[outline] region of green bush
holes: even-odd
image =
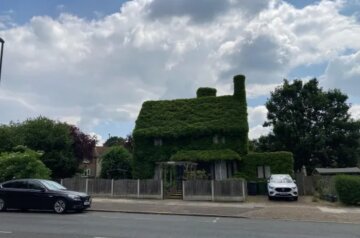
[[[252,180],[257,178],[257,166],[270,166],[271,172],[273,174],[288,174],[293,175],[293,154],[290,152],[286,152],[282,151],[280,152],[274,152],[254,153],[250,153],[242,157],[242,162],[241,160],[239,175],[247,178]]]
[[[360,176],[342,175],[337,175],[335,179],[335,185],[337,193],[341,202],[348,205],[360,205]]]
[[[197,95],[198,99],[200,97],[217,96],[216,95],[217,90],[214,88],[202,87],[198,89],[197,91]]]
[[[130,153],[124,147],[120,146],[113,146],[102,156],[102,160],[101,162],[102,166],[101,171],[101,176],[102,178],[113,179],[122,179],[131,178],[131,173],[132,173],[131,169],[132,157]]]
[[[44,164],[40,159],[42,153],[40,153],[27,149],[24,151],[18,152],[4,153],[0,154],[0,181],[4,181],[9,180],[16,178],[16,179],[25,178],[36,178],[49,179],[51,172]]]

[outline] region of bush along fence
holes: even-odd
[[[124,198],[164,199],[163,180],[122,180],[100,179],[76,178],[67,178],[65,179],[61,179],[60,183],[68,189],[81,192],[84,192],[94,196],[104,196]],[[247,192],[246,181],[241,179],[234,180],[224,180],[220,181],[210,180],[193,180],[183,181],[182,186],[182,190],[183,200],[215,201],[245,201]]]

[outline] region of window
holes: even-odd
[[[218,135],[214,135],[213,138],[213,142],[214,144],[218,144],[219,143],[219,139]]]
[[[157,146],[162,146],[163,143],[161,138],[155,138],[154,141],[154,145]]]
[[[45,189],[44,188],[39,182],[33,181],[29,181],[28,184],[28,189],[39,190]]]
[[[213,144],[217,144],[222,143],[220,144],[225,144],[226,140],[225,141],[225,136],[214,135],[213,138]]]
[[[83,173],[83,176],[87,177],[91,176],[91,169],[90,168],[86,168]]]
[[[27,185],[25,181],[16,181],[12,182],[9,182],[5,184],[2,185],[2,187],[7,188],[25,189],[27,188]]]
[[[271,175],[271,171],[270,166],[258,166],[257,169],[257,177],[260,178],[269,178]]]

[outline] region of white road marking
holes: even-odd
[[[213,223],[215,223],[220,219],[218,218],[217,218],[213,220]]]
[[[13,232],[9,231],[0,231],[1,234],[11,234]]]

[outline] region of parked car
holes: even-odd
[[[27,209],[46,210],[52,210],[59,214],[64,213],[69,210],[74,210],[80,212],[91,206],[91,198],[88,194],[68,190],[57,182],[39,179],[20,179],[18,180],[12,180],[0,184],[0,211],[3,211],[9,208],[27,210]]]
[[[268,189],[268,197],[270,201],[274,198],[279,197],[290,198],[294,200],[298,200],[298,190],[297,186],[291,176],[287,174],[275,174],[271,175],[268,181],[267,187]]]

